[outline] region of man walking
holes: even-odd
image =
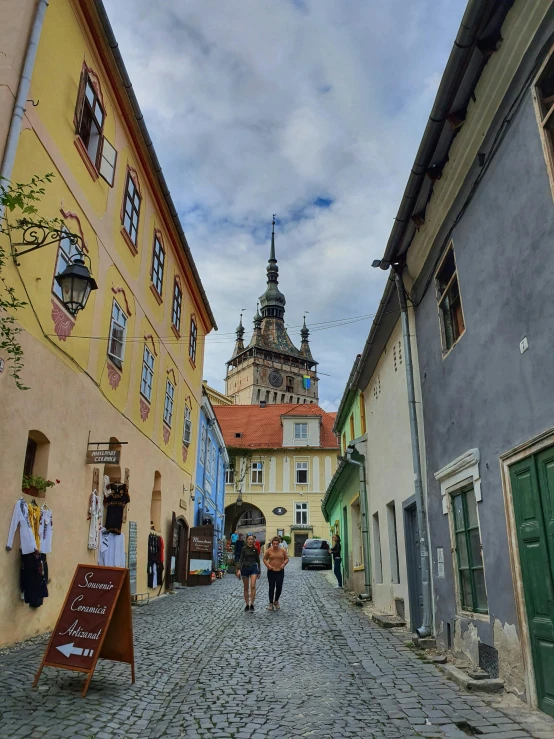
[[[243,536],[241,532],[239,535],[238,533],[238,538],[235,543],[234,548],[234,554],[235,562],[237,563],[239,562],[241,553],[244,546]]]
[[[263,561],[268,570],[269,596],[269,603],[268,610],[271,611],[280,609],[279,599],[282,591],[284,576],[284,569],[289,560],[287,550],[280,548],[280,538],[276,536],[272,539],[270,548],[265,553]]]

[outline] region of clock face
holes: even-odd
[[[278,388],[283,384],[283,378],[281,374],[276,370],[272,370],[269,375],[269,382],[273,387]]]

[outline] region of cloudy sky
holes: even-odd
[[[465,6],[465,0],[165,0],[104,0],[136,92],[220,330],[207,338],[204,376],[215,388],[224,389],[225,362],[232,355],[235,328],[242,308],[248,339],[258,296],[264,292],[272,213],[277,213],[276,240],[281,289],[287,297],[286,318],[292,340],[297,344],[304,311],[312,328],[311,347],[321,371],[320,403],[330,409],[338,405],[356,353],[361,352],[384,286],[385,273],[371,268],[372,260],[382,255],[432,103]],[[362,316],[366,319],[330,328],[324,324]]]

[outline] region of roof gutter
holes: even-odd
[[[214,329],[217,330],[217,325],[209,303],[207,295],[204,289],[176,209],[171,196],[143,116],[121,54],[102,0],[93,0],[94,5],[105,34],[140,131],[145,145],[150,157],[152,165],[178,234],[189,265],[201,295],[204,305]]]
[[[380,266],[385,270],[397,259],[398,253],[427,172],[432,162],[432,158],[458,90],[471,58],[483,24],[489,18],[491,7],[496,4],[496,0],[469,0],[440,84],[402,199]]]

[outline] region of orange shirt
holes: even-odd
[[[265,553],[264,558],[264,562],[268,567],[268,569],[278,571],[285,565],[288,560],[288,556],[285,550],[280,548],[275,550],[272,545]]]

